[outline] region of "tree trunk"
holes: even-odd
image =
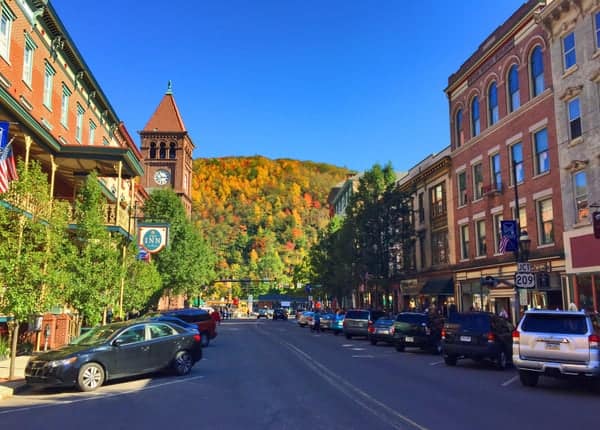
[[[18,341],[19,326],[18,322],[14,321],[14,326],[12,334],[11,358],[10,360],[9,375],[8,379],[10,380],[14,379],[15,371],[15,367],[17,351]]]

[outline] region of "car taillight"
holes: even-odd
[[[375,330],[374,326],[370,325],[369,324],[368,331],[370,333],[374,333],[375,331]]]
[[[201,335],[199,334],[195,334],[193,338],[195,342],[201,342]]]
[[[520,342],[520,332],[516,329],[512,332],[512,336],[513,344],[519,344]]]
[[[395,332],[395,328],[393,325],[390,329],[390,333],[392,336]]]
[[[342,324],[343,324],[343,327],[347,327],[347,322],[345,319]]]
[[[589,347],[591,349],[597,349],[599,348],[600,340],[600,336],[599,336],[596,334],[592,334],[588,337]]]
[[[441,339],[444,339],[445,341],[446,335],[446,330],[444,329],[442,329],[441,334]]]
[[[429,327],[425,327],[425,333],[426,335],[430,335],[431,333],[431,329]]]
[[[368,322],[368,326],[372,326],[373,325],[373,321],[369,320]]]
[[[490,332],[491,333],[487,333],[487,341],[490,342],[494,342],[496,338],[495,334]]]

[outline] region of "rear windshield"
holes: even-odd
[[[371,318],[372,320],[376,320],[386,315],[385,312],[381,311],[371,311]]]
[[[450,316],[449,323],[452,324],[459,324],[462,330],[479,331],[484,332],[490,330],[490,319],[489,315],[484,314],[470,313],[455,313]]]
[[[427,321],[426,316],[417,314],[402,314],[402,313],[397,316],[396,321],[401,322],[403,322],[411,324],[419,324]]]
[[[367,311],[351,311],[353,310],[346,312],[346,319],[361,319],[368,320],[369,318],[369,312]]]
[[[211,319],[210,315],[206,312],[195,312],[193,313],[183,313],[171,314],[171,315],[189,323],[194,323],[203,321],[207,321]]]
[[[543,315],[527,314],[521,327],[522,331],[527,332],[541,332],[550,333],[573,334],[586,334],[588,329],[585,316],[571,315],[559,315],[555,314],[551,315]]]

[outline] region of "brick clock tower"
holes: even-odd
[[[141,183],[150,193],[153,189],[171,187],[180,198],[189,218],[192,209],[191,190],[192,166],[192,154],[195,147],[185,127],[173,96],[171,82],[169,82],[167,91],[153,114],[143,130],[139,132],[141,139],[141,149],[145,172]]]

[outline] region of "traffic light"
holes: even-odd
[[[592,214],[593,218],[593,226],[594,236],[596,239],[600,239],[600,212],[597,211]]]

